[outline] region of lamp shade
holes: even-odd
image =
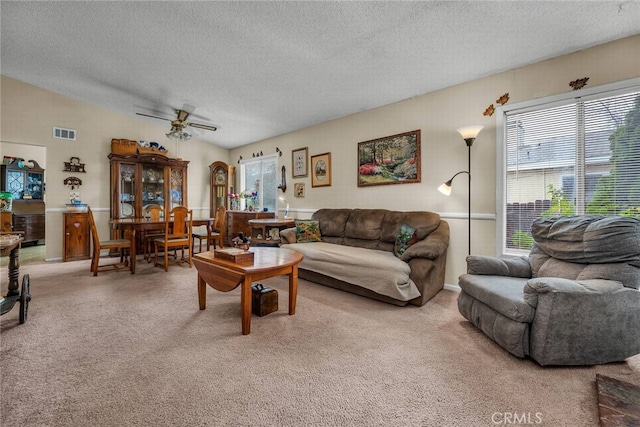
[[[283,201],[286,205],[284,213],[284,217],[286,218],[288,217],[289,207],[289,203],[284,197],[280,196],[279,199],[279,200]]]
[[[478,125],[476,126],[469,126],[458,128],[457,131],[461,135],[463,139],[467,140],[468,139],[475,139],[484,126]]]
[[[447,196],[449,196],[451,193],[452,188],[451,186],[452,182],[451,180],[444,183],[443,183],[438,187],[438,191]]]

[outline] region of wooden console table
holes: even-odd
[[[275,218],[275,212],[253,211],[247,211],[227,210],[226,213],[224,237],[226,241],[224,242],[226,246],[234,246],[232,239],[238,236],[238,233],[242,232],[246,237],[251,236],[251,227],[248,221],[254,219]]]
[[[251,245],[255,246],[266,243],[279,244],[280,240],[279,231],[296,226],[293,218],[284,218],[280,219],[276,218],[266,218],[264,219],[254,219],[247,221],[251,227]]]

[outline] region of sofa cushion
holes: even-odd
[[[387,211],[380,209],[353,209],[349,218],[346,224],[345,229],[343,245],[354,246],[370,249],[378,249],[383,220]]]
[[[351,213],[352,209],[334,209],[327,208],[323,209],[319,209],[313,213],[311,219],[318,221],[322,234],[323,241],[331,243],[342,244],[343,242],[346,225]]]
[[[527,281],[520,278],[516,278],[504,276],[491,276],[464,274],[459,277],[459,285],[464,292],[470,296],[481,301],[486,305],[510,319],[520,322],[532,323],[535,313],[535,309],[525,301],[523,289]]]
[[[314,243],[301,243],[282,245],[282,247],[300,252],[305,257],[299,265],[300,269],[316,272],[372,291],[402,301],[408,301],[421,295],[410,276],[411,270],[409,265],[396,257],[390,252],[353,247],[322,242]]]
[[[624,286],[636,289],[640,286],[640,237],[640,220],[633,218],[609,216],[571,216],[567,217],[547,217],[537,218],[532,225],[532,233],[535,243],[529,256],[533,277],[556,277],[574,280],[585,280],[605,278],[622,282]]]
[[[608,216],[569,216],[567,217],[545,217],[537,218],[532,225],[532,237],[543,252],[554,258],[569,262],[584,263],[608,263],[627,262],[640,268],[640,221],[636,218]]]
[[[394,253],[397,257],[401,257],[409,247],[416,243],[417,241],[416,229],[404,223],[400,228],[396,237],[394,249]]]
[[[320,226],[318,221],[312,220],[295,220],[296,230],[296,241],[300,243],[318,242],[322,242]]]
[[[383,220],[380,236],[380,241],[394,243],[396,235],[402,224],[406,224],[416,229],[416,234],[418,241],[425,238],[439,227],[441,220],[439,214],[431,212],[421,211],[387,211]]]

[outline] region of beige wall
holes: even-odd
[[[110,143],[112,138],[120,138],[161,142],[169,151],[169,156],[176,157],[177,148],[181,158],[190,161],[188,172],[188,203],[194,210],[194,215],[209,216],[209,174],[208,165],[215,161],[229,162],[228,150],[213,145],[194,138],[178,147],[166,138],[167,126],[156,126],[135,117],[122,115],[57,94],[2,76],[0,83],[1,94],[0,155],[17,155],[29,159],[24,154],[34,151],[32,146],[38,146],[40,152],[46,153],[46,159],[40,165],[45,167],[46,195],[46,259],[57,259],[62,257],[62,215],[69,196],[69,189],[62,183],[67,176],[78,176],[84,184],[79,188],[82,201],[89,204],[95,213],[99,233],[103,239],[108,237],[109,201],[109,163]],[[53,140],[52,131],[53,126],[75,129],[77,133],[77,141]],[[72,157],[79,157],[85,165],[86,173],[63,172],[64,163]]]
[[[454,182],[454,190],[449,198],[437,192],[437,186],[458,171],[467,169],[467,147],[455,129],[462,126],[479,124],[485,126],[472,147],[472,213],[472,254],[495,255],[496,175],[496,118],[483,116],[484,109],[508,91],[512,103],[570,91],[569,81],[588,76],[590,87],[640,76],[640,35],[632,37],[518,69],[509,71],[350,116],[232,150],[229,156],[232,163],[257,151],[274,152],[276,146],[284,152],[281,160],[287,169],[287,185],[292,189],[295,182],[305,182],[305,198],[295,198],[289,189],[286,194],[291,206],[291,216],[307,217],[316,209],[322,207],[336,207],[383,208],[401,210],[428,210],[440,213],[451,225],[451,240],[448,257],[446,284],[457,284],[457,277],[465,272],[467,249],[467,184],[465,176],[459,176]],[[357,146],[359,142],[404,132],[421,128],[422,138],[422,183],[357,188]],[[291,149],[309,146],[309,155],[332,152],[332,187],[311,188],[310,178],[291,179]]]
[[[436,187],[456,172],[467,168],[467,147],[455,130],[462,126],[479,124],[485,126],[472,148],[473,198],[472,253],[493,255],[495,250],[496,176],[496,119],[482,115],[485,108],[505,92],[510,93],[511,103],[570,91],[569,81],[588,76],[590,87],[640,76],[640,35],[636,36],[406,100],[235,149],[229,152],[197,140],[181,145],[180,157],[191,161],[189,168],[189,205],[208,209],[208,164],[216,160],[226,161],[235,166],[240,155],[248,159],[254,152],[275,153],[277,147],[284,152],[279,160],[287,169],[287,198],[290,203],[292,217],[307,217],[319,207],[339,207],[384,208],[400,210],[427,210],[440,213],[451,225],[451,241],[448,257],[446,284],[456,284],[458,275],[464,273],[467,250],[467,184],[464,175],[456,179],[452,196],[446,197],[437,192]],[[111,138],[121,138],[165,141],[166,129],[92,106],[6,78],[2,77],[2,116],[0,141],[47,147],[47,258],[61,257],[61,213],[69,193],[61,183],[66,176],[62,169],[63,162],[74,156],[80,157],[87,169],[80,192],[84,201],[101,208],[99,216],[100,232],[106,232],[108,216],[108,156]],[[422,183],[357,188],[357,146],[359,142],[404,132],[422,129]],[[311,188],[310,178],[292,180],[291,174],[291,150],[308,146],[310,155],[332,152],[332,187]],[[78,140],[74,142],[54,141],[51,136],[53,125],[78,130]],[[304,198],[293,198],[293,185],[304,181],[306,193]],[[176,150],[169,144],[170,156]]]

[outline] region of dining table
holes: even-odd
[[[163,228],[165,224],[165,220],[153,221],[147,218],[120,218],[118,219],[111,219],[109,223],[117,238],[121,238],[128,233],[128,237],[131,241],[130,257],[131,269],[131,273],[135,275],[136,259],[137,234],[141,231],[156,230]],[[211,237],[215,218],[194,218],[191,220],[192,226],[206,226],[207,232],[207,244],[206,249],[208,252],[212,241]],[[171,218],[168,222],[172,223]]]

